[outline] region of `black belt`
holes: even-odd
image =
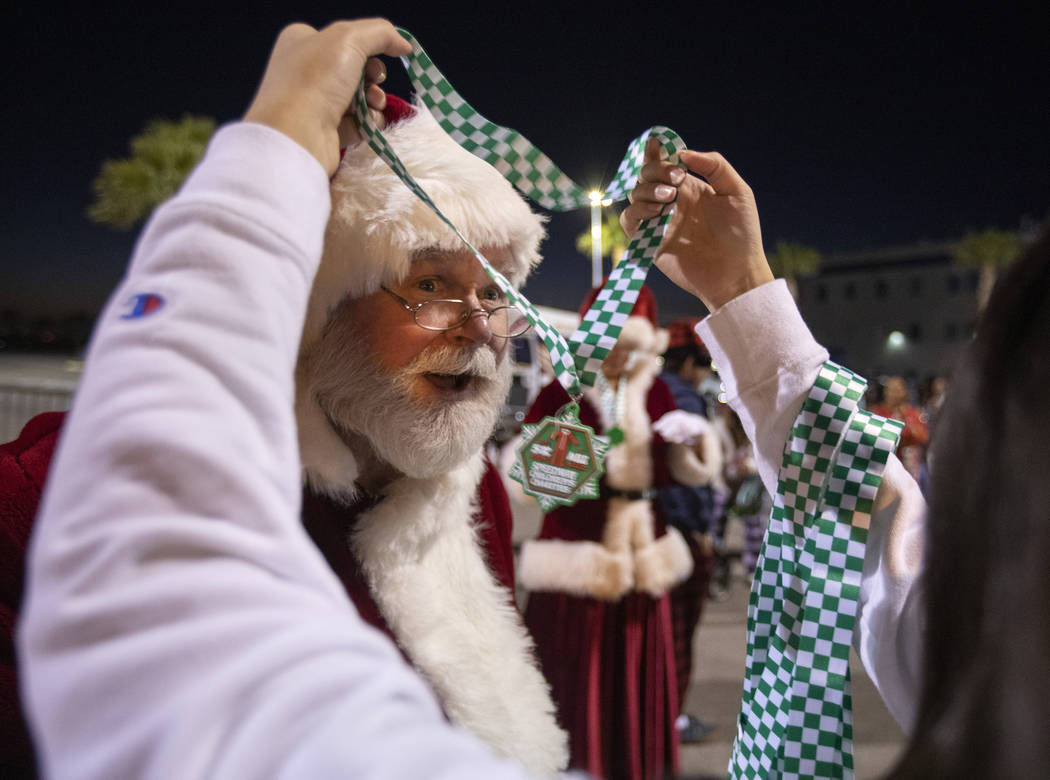
[[[654,497],[657,493],[652,489],[630,490],[624,490],[608,487],[606,489],[606,498],[623,498],[629,500],[648,500]]]

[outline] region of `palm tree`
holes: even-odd
[[[609,211],[604,214],[601,227],[601,241],[602,257],[611,257],[612,267],[616,267],[622,258],[628,245],[629,241],[620,224],[618,214]],[[576,249],[586,256],[591,258],[592,248],[592,238],[590,229],[576,237]]]
[[[131,157],[104,161],[92,185],[96,198],[87,211],[89,220],[124,231],[150,215],[155,207],[173,195],[199,161],[215,128],[215,122],[210,118],[185,115],[180,121],[157,119],[148,123],[142,132],[130,140]]]
[[[778,241],[775,250],[766,257],[774,276],[785,278],[792,296],[797,300],[798,296],[797,277],[812,273],[819,267],[821,256],[818,250],[800,244],[784,241]]]
[[[1016,259],[1021,250],[1021,241],[1018,233],[991,228],[981,231],[973,231],[967,234],[953,246],[952,255],[955,262],[961,266],[979,269],[980,274],[977,292],[977,310],[979,315],[984,309],[995,283],[999,269]]]

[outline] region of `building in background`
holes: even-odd
[[[973,335],[976,323],[977,271],[956,266],[951,259],[952,243],[925,243],[868,251],[825,255],[818,273],[799,279],[799,306],[817,341],[828,347],[832,359],[860,373],[874,383],[879,377],[896,374],[917,382],[928,375],[947,375]]]

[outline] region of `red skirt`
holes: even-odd
[[[535,640],[542,669],[551,686],[561,725],[570,733],[571,767],[608,780],[659,780],[678,773],[678,735],[674,725],[678,712],[674,647],[670,605],[667,594],[658,599],[633,593],[614,603],[556,593],[534,592],[529,597],[524,619]]]

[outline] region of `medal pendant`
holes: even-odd
[[[597,498],[599,493],[598,480],[604,471],[604,456],[609,447],[609,439],[596,435],[593,429],[579,422],[575,404],[571,404],[554,416],[546,417],[538,423],[522,425],[522,443],[509,476],[522,484],[524,492],[535,497],[545,513],[560,505],[571,505],[580,499]]]

